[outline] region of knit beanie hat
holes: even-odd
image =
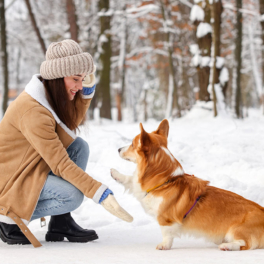
[[[71,76],[77,74],[90,74],[94,72],[95,68],[92,57],[89,53],[83,52],[81,48],[78,43],[70,39],[59,42],[54,42],[50,44],[46,52],[46,61],[42,62],[40,69],[40,74],[43,79],[49,80]]]

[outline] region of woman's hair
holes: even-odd
[[[80,91],[77,92],[73,100],[69,100],[68,97],[64,82],[64,78],[59,78],[51,80],[46,80],[40,77],[41,82],[42,81],[45,88],[46,96],[49,103],[61,121],[70,129],[75,131],[78,127],[77,121],[82,113],[78,112],[77,105],[78,101],[83,102]]]

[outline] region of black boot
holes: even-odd
[[[48,226],[48,231],[46,235],[46,241],[51,241],[55,242],[58,241],[63,241],[65,236],[70,242],[86,242],[98,239],[98,237],[95,231],[93,230],[89,230],[81,228],[74,220],[71,216],[71,213],[61,215],[53,216],[52,215]]]
[[[7,243],[8,244],[30,244],[30,242],[26,237],[21,231],[19,227],[15,224],[8,224],[0,222],[0,237],[2,240],[2,241]]]

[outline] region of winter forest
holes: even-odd
[[[263,109],[264,57],[263,45],[264,35],[264,0],[147,0],[143,1],[131,0],[65,0],[61,1],[43,0],[1,0],[1,96],[3,113],[10,102],[23,90],[33,74],[38,73],[41,62],[44,61],[46,48],[50,43],[69,38],[76,40],[82,48],[93,56],[97,69],[97,91],[89,111],[89,119],[101,117],[120,121],[125,119],[132,122],[145,121],[150,118],[158,120],[165,118],[181,118],[195,105],[210,111],[212,116],[227,114],[237,118],[247,118],[249,108]]]
[[[107,212],[101,205],[86,197],[83,202],[71,215],[82,228],[95,229],[100,239],[87,243],[71,243],[65,240],[51,243],[44,239],[49,226],[40,227],[39,219],[29,222],[29,228],[43,246],[37,249],[30,245],[9,245],[0,239],[0,262],[10,264],[25,264],[46,263],[61,264],[94,263],[98,264],[113,263],[142,263],[165,264],[185,263],[190,264],[263,263],[264,249],[230,252],[220,251],[217,245],[199,238],[183,236],[175,238],[171,250],[156,250],[156,246],[163,240],[161,230],[155,218],[147,214],[136,198],[124,190],[123,186],[112,178],[109,170],[113,168],[127,175],[133,175],[137,165],[121,158],[118,150],[122,147],[129,145],[140,132],[139,123],[143,125],[146,132],[156,131],[161,120],[165,118],[169,120],[168,150],[181,163],[184,172],[210,182],[210,185],[235,193],[264,206],[264,67],[264,0],[0,0],[1,40],[0,49],[0,122],[9,104],[19,96],[34,74],[39,73],[41,63],[45,60],[45,53],[50,43],[70,39],[77,41],[84,51],[92,54],[96,67],[96,90],[87,115],[88,122],[75,133],[89,144],[90,153],[86,173],[112,190],[116,199],[134,218],[132,223],[125,222]],[[209,209],[205,217],[212,217]],[[3,153],[7,148],[0,145]],[[0,176],[5,177],[5,170]]]

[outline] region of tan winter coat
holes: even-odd
[[[15,101],[10,104],[0,124],[0,221],[8,223],[17,223],[34,246],[40,246],[37,241],[26,226],[29,222],[37,204],[42,189],[45,183],[49,171],[52,170],[56,175],[60,176],[74,185],[86,196],[98,203],[101,196],[108,187],[96,181],[75,164],[68,156],[66,149],[74,140],[76,136],[72,131],[63,124],[54,112],[46,100],[45,91],[42,82],[38,79],[38,75],[34,75],[25,89],[18,97]],[[89,106],[93,94],[85,97],[85,105],[79,106],[84,116]],[[78,125],[82,119],[79,119]]]

